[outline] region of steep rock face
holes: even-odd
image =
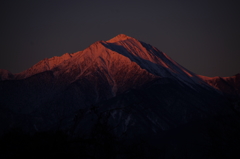
[[[113,87],[113,93],[117,93],[116,92],[118,88],[123,89],[129,82],[134,88],[134,85],[143,84],[147,78],[155,78],[157,77],[141,68],[140,66],[126,57],[118,53],[108,49],[103,46],[100,42],[96,42],[82,52],[78,54],[73,58],[69,60],[65,61],[58,66],[53,69],[55,76],[63,80],[65,75],[67,77],[66,82],[73,82],[78,80],[82,78],[86,78],[90,81],[97,81],[97,78],[105,78],[109,85]],[[135,79],[132,81],[127,81],[130,79]],[[136,82],[139,81],[140,83]]]
[[[175,77],[185,82],[189,82],[192,83],[192,80],[195,76],[195,74],[189,71],[178,64],[169,57],[164,53],[160,51],[156,48],[150,45],[143,42],[141,42],[133,38],[123,35],[122,36],[121,34],[108,41],[102,43],[105,47],[117,52],[127,57],[138,64],[140,66],[153,74],[157,75],[161,77]]]

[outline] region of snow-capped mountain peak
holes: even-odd
[[[85,73],[93,67],[95,70],[99,69],[104,70],[105,74],[112,74],[114,69],[116,71],[116,69],[129,67],[128,70],[132,70],[133,68],[137,67],[148,73],[157,77],[165,77],[177,79],[188,85],[190,83],[204,83],[206,80],[209,85],[209,81],[196,75],[183,67],[173,60],[166,54],[160,51],[155,47],[131,37],[124,34],[120,34],[107,41],[98,41],[94,43],[87,48],[82,51],[77,52],[72,54],[66,53],[61,56],[55,56],[51,58],[46,58],[42,60],[30,68],[20,73],[13,75],[6,76],[11,73],[6,73],[0,72],[1,80],[16,79],[24,79],[43,72],[48,71],[52,71],[55,76],[67,76],[71,73],[71,77],[68,81],[74,81],[81,77],[87,75],[83,73]]]
[[[192,83],[192,77],[196,76],[178,64],[165,54],[154,47],[124,34],[120,34],[115,37],[107,41],[98,41],[94,43],[84,50],[71,54],[67,53],[59,57],[47,58],[41,61],[33,66],[27,70],[15,75],[16,79],[23,79],[42,72],[51,70],[56,75],[61,75],[64,71],[64,75],[67,72],[72,72],[74,67],[74,70],[78,70],[81,72],[96,63],[96,67],[100,68],[104,68],[107,70],[104,72],[109,72],[104,65],[112,62],[114,56],[122,61],[121,66],[122,67],[126,67],[124,61],[130,61],[138,65],[139,68],[146,70],[150,73],[156,76],[161,77],[171,77],[178,78],[183,81]],[[114,64],[110,67],[120,67]],[[99,60],[103,62],[95,62]]]
[[[1,138],[2,147],[6,147],[7,157],[12,158],[17,157],[12,155],[22,151],[20,143],[28,143],[24,157],[29,150],[33,150],[31,145],[36,145],[39,153],[47,149],[47,156],[52,150],[55,157],[58,152],[66,150],[69,154],[68,159],[75,153],[78,158],[152,158],[206,158],[218,158],[223,156],[232,159],[234,155],[227,157],[233,150],[239,154],[239,146],[232,146],[236,143],[240,143],[239,135],[240,111],[240,73],[233,77],[220,77],[212,78],[196,75],[184,68],[155,47],[125,35],[121,34],[112,39],[105,41],[97,41],[84,50],[71,54],[67,53],[59,57],[48,58],[44,59],[25,71],[14,75],[5,70],[0,70],[0,137],[9,132],[7,136],[10,140],[5,140],[5,137]],[[22,131],[23,136],[31,135],[26,142],[20,135],[14,136],[11,131],[18,133]],[[45,136],[43,132],[56,132],[56,138]],[[211,152],[226,152],[227,154],[212,156]],[[58,151],[53,151],[53,143],[55,143]],[[65,137],[60,137],[57,132],[63,132]],[[40,141],[40,145],[34,138],[34,133]],[[58,142],[60,138],[64,138],[63,142]],[[50,138],[49,142],[45,142],[46,138]],[[43,150],[38,146],[43,144]],[[12,146],[13,141],[18,144]],[[18,136],[20,140],[16,140]]]

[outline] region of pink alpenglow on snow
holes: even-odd
[[[72,54],[66,53],[59,57],[46,58],[36,64],[30,68],[18,74],[12,74],[6,70],[2,70],[0,73],[2,80],[23,79],[46,71],[52,71],[54,76],[57,77],[71,74],[71,78],[65,82],[72,82],[89,75],[98,71],[104,72],[109,82],[113,86],[115,91],[117,87],[123,84],[120,79],[122,78],[126,80],[133,76],[129,72],[134,72],[135,77],[132,78],[140,79],[141,73],[146,74],[145,79],[152,79],[166,77],[177,78],[188,85],[191,83],[199,83],[219,89],[219,87],[213,82],[217,80],[234,81],[235,77],[219,77],[213,78],[197,75],[188,70],[170,58],[167,54],[160,51],[155,47],[124,34],[120,34],[115,37],[107,41],[97,41],[84,50]]]

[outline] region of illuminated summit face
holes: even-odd
[[[112,43],[125,40],[128,39],[132,38],[124,34],[120,34],[118,35],[107,41],[107,42]]]
[[[219,89],[215,82],[218,77],[212,78],[194,74],[174,61],[166,54],[160,51],[155,47],[124,34],[120,34],[107,41],[97,41],[82,51],[79,51],[75,53],[66,53],[61,56],[55,56],[51,58],[46,58],[36,64],[30,68],[18,74],[12,74],[6,70],[0,70],[1,80],[14,79],[24,79],[40,73],[43,73],[50,70],[57,81],[58,82],[62,80],[67,84],[71,83],[80,79],[94,80],[89,78],[95,78],[95,80],[104,80],[111,88],[113,94],[125,91],[130,88],[134,88],[157,78],[174,78],[179,80],[187,85],[192,84],[201,84],[207,87],[210,86]],[[93,77],[96,72],[99,76]],[[104,79],[99,77],[104,76]],[[222,78],[224,80],[230,80]]]
[[[176,76],[176,75],[180,78],[187,80],[188,77],[196,76],[178,64],[169,57],[164,53],[160,51],[156,48],[148,44],[141,42],[136,39],[123,34],[120,34],[115,37],[107,41],[99,41],[94,43],[84,50],[71,54],[67,53],[59,57],[55,57],[43,60],[36,64],[32,67],[14,76],[18,79],[25,78],[35,74],[49,70],[54,71],[54,74],[62,74],[58,71],[69,69],[67,72],[71,72],[72,67],[77,67],[80,72],[88,68],[93,66],[93,63],[97,62],[96,67],[108,69],[109,68],[104,66],[112,62],[113,58],[117,58],[122,63],[122,67],[126,67],[124,65],[125,62],[134,62],[133,66],[134,65],[139,65],[136,66],[146,70],[150,73],[160,77]],[[111,71],[114,71],[114,68],[119,68],[113,64],[111,66]],[[86,63],[83,65],[81,64]]]
[[[47,58],[39,62],[30,68],[18,74],[12,74],[6,70],[0,70],[1,80],[14,79],[22,79],[30,77],[36,74],[42,73],[46,71],[51,71],[55,77],[69,77],[64,79],[65,83],[70,83],[83,78],[90,78],[88,74],[94,74],[97,72],[106,77],[107,81],[112,87],[114,94],[117,93],[120,87],[127,89],[124,85],[133,85],[133,87],[138,84],[137,80],[133,83],[126,84],[126,81],[133,81],[132,78],[142,78],[140,86],[146,81],[164,77],[175,78],[187,84],[192,83],[202,83],[203,85],[212,86],[218,89],[215,83],[213,82],[215,78],[209,78],[204,76],[196,75],[180,65],[169,57],[168,55],[160,51],[155,47],[140,41],[124,34],[120,34],[107,41],[97,41],[82,51],[79,51],[75,53],[66,53],[61,56],[55,56],[51,58]],[[62,78],[58,78],[58,80],[62,80]]]

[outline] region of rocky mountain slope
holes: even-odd
[[[2,143],[15,150],[15,154],[27,152],[30,147],[34,151],[39,152],[43,149],[54,156],[58,155],[68,157],[74,155],[83,158],[204,158],[213,158],[230,157],[238,155],[240,126],[239,97],[239,74],[232,77],[206,77],[194,74],[181,66],[155,47],[128,36],[121,34],[112,39],[105,41],[99,41],[91,45],[87,49],[71,54],[67,53],[60,57],[45,59],[23,72],[16,74],[12,74],[5,70],[0,70],[1,79],[0,84],[0,132]],[[16,157],[5,149],[1,156],[6,158]],[[29,144],[22,144],[22,139]],[[19,144],[23,149],[18,151]]]

